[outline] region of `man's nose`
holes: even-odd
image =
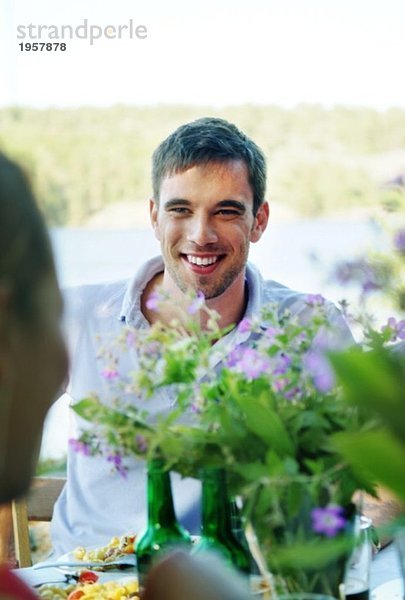
[[[189,222],[189,228],[187,234],[187,240],[201,246],[208,244],[216,243],[218,240],[218,236],[215,228],[213,224],[210,219],[203,216],[199,216],[195,215]]]

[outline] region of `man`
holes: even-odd
[[[153,229],[161,247],[161,256],[148,261],[131,281],[105,285],[85,286],[75,291],[67,306],[71,313],[68,330],[71,340],[72,368],[70,394],[76,402],[94,390],[108,402],[111,398],[97,362],[98,336],[118,337],[124,322],[139,328],[149,327],[156,318],[169,322],[175,308],[156,314],[147,308],[147,298],[158,288],[163,288],[174,300],[173,306],[183,301],[185,292],[190,288],[204,293],[208,305],[219,313],[221,327],[237,323],[243,318],[259,313],[263,303],[277,302],[280,313],[287,309],[304,319],[310,309],[304,295],[293,291],[273,281],[264,282],[255,266],[247,264],[250,243],[258,243],[267,226],[270,208],[265,200],[266,168],[264,155],[257,145],[233,125],[221,119],[204,118],[180,127],[160,144],[153,156],[153,197],[150,201],[150,212]],[[126,481],[111,472],[105,460],[88,456],[69,448],[67,486],[56,504],[52,527],[52,536],[56,554],[67,552],[80,542],[84,544],[105,544],[111,536],[134,530],[138,531],[145,524],[146,499],[144,466],[141,461],[133,458]],[[199,489],[198,481],[175,479],[174,496],[177,513],[186,527],[195,531]],[[337,342],[345,343],[352,338],[343,318],[333,305],[328,305],[330,319],[335,325]],[[154,415],[169,410],[174,398],[167,394],[151,399],[147,409]],[[235,328],[216,344],[249,343],[249,333]],[[133,371],[136,366],[136,356],[123,356],[120,365],[121,373]],[[77,433],[86,424],[77,420],[73,434]]]

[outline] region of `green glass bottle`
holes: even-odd
[[[147,478],[148,525],[145,531],[136,542],[135,550],[137,562],[138,574],[140,585],[143,586],[145,578],[156,556],[173,546],[182,545],[191,545],[191,539],[188,533],[177,521],[174,509],[169,472],[164,470],[164,462],[158,458],[148,462]]]
[[[259,567],[250,549],[245,533],[245,528],[242,517],[241,510],[241,506],[237,504],[240,503],[240,499],[231,498],[229,502],[229,507],[232,532],[250,558],[251,563],[250,568],[250,575],[259,575],[260,571]]]
[[[243,546],[232,530],[230,503],[227,492],[226,475],[224,469],[212,468],[205,468],[202,473],[202,533],[201,538],[194,548],[194,552],[209,551],[216,551],[239,570],[247,574],[251,573],[253,560],[248,548]]]

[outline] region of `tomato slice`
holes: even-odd
[[[83,596],[84,596],[84,592],[81,590],[76,590],[74,591],[73,591],[68,595],[67,600],[77,600]]]
[[[82,571],[79,576],[78,581],[79,583],[83,584],[90,583],[94,583],[98,581],[99,577],[94,571]]]

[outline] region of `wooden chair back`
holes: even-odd
[[[34,477],[29,493],[25,498],[12,502],[12,514],[15,554],[19,567],[27,567],[32,565],[28,525],[29,521],[50,521],[52,517],[53,509],[56,500],[61,492],[66,480],[65,478],[38,477]]]

